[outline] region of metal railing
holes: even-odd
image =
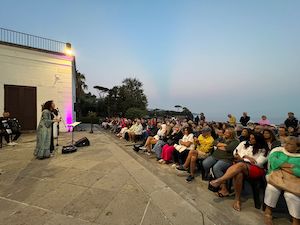
[[[0,41],[2,42],[19,45],[28,47],[33,48],[45,50],[54,52],[63,53],[64,53],[66,46],[67,43],[37,36],[24,33],[11,30],[3,28],[0,27]]]

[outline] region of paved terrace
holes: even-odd
[[[242,212],[236,212],[232,208],[233,197],[225,199],[220,199],[207,189],[207,182],[203,182],[200,178],[196,178],[195,183],[187,184],[184,179],[186,175],[173,169],[166,165],[160,165],[152,158],[141,153],[135,153],[127,143],[116,138],[112,135],[105,132],[98,131],[92,134],[84,132],[75,132],[75,139],[86,136],[91,140],[91,146],[82,148],[75,154],[61,155],[61,146],[59,146],[55,156],[48,160],[35,160],[32,153],[35,145],[35,134],[25,134],[21,137],[20,144],[14,147],[8,146],[0,149],[0,169],[2,173],[0,177],[0,225],[7,225],[110,225],[210,225],[214,224],[223,225],[256,225],[263,224],[262,212],[254,208],[251,196],[243,205]],[[61,135],[60,142],[66,144],[70,141],[71,133],[65,133]],[[275,219],[275,225],[290,224],[286,218]]]

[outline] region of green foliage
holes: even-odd
[[[94,124],[99,124],[99,122],[101,118],[99,117],[93,117],[91,120],[91,117],[87,116],[83,117],[81,117],[77,120],[83,123],[90,123],[92,122]]]
[[[93,87],[98,91],[99,95],[98,98],[90,93],[90,92],[86,94],[84,91],[85,83],[84,84],[85,78],[83,74],[78,73],[78,78],[81,83],[78,88],[78,93],[77,98],[80,106],[78,112],[78,116],[82,118],[87,116],[89,111],[96,112],[98,116],[104,117],[109,116],[116,116],[125,115],[128,109],[132,108],[136,108],[145,111],[147,106],[147,98],[145,94],[144,95],[143,85],[140,81],[134,78],[125,78],[120,86],[115,86],[110,89],[105,87],[97,85]]]
[[[142,109],[136,108],[129,108],[126,112],[125,114],[126,118],[133,119],[137,118],[141,118],[147,115],[147,111]]]
[[[109,90],[106,99],[108,115],[112,116],[113,115],[124,115],[127,111],[128,109],[133,108],[137,108],[142,110],[146,110],[147,104],[147,98],[142,88],[143,84],[138,80],[134,78],[127,78],[123,81],[121,86],[114,86],[113,88]]]

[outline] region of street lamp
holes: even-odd
[[[73,54],[72,47],[70,43],[66,43],[66,46],[64,50],[65,54],[69,56],[73,56]]]

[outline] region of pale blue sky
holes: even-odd
[[[226,118],[226,114],[230,112],[238,117],[244,110],[254,117],[266,114],[271,118],[285,118],[287,111],[294,111],[299,118],[300,112],[299,102],[300,88],[300,0],[265,0],[181,1],[174,0],[132,1],[87,1],[66,1],[0,0],[0,26],[3,27],[72,43],[75,49],[78,69],[85,74],[91,91],[94,85],[101,85],[109,88],[120,83],[124,77],[134,76],[140,79],[144,84],[150,108],[172,109],[175,104],[186,106],[194,112],[204,112],[211,118]]]

